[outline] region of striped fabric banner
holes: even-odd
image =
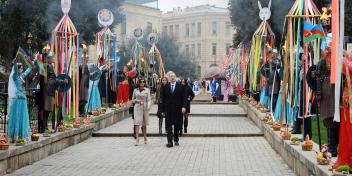
[[[17,54],[18,55],[21,57],[27,66],[28,67],[33,68],[34,66],[34,65],[30,59],[30,58],[29,56],[23,48],[19,47]]]
[[[40,75],[44,76],[45,78],[47,74],[46,72],[46,69],[45,69],[43,61],[41,55],[39,53],[39,52],[35,55],[39,69],[38,71]]]

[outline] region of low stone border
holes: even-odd
[[[100,129],[105,128],[129,116],[128,107],[124,107],[119,109],[108,112],[92,119],[92,123],[89,125],[84,125],[80,128],[68,130],[64,132],[58,132],[50,136],[52,137],[46,137],[40,136],[39,142],[30,142],[24,146],[17,146],[11,145],[9,150],[0,150],[0,176],[5,174],[10,173],[18,169],[31,164],[58,152],[68,147],[79,143],[91,137],[93,132]]]
[[[114,124],[120,121],[129,116],[129,107],[122,107],[112,112],[106,113],[92,119],[92,123],[95,124],[94,127],[94,131],[97,131],[101,129],[105,128]]]
[[[316,159],[316,152],[320,150],[318,144],[314,143],[312,151],[302,151],[301,146],[299,145],[290,145],[290,141],[284,141],[281,137],[279,132],[274,131],[266,124],[261,120],[264,118],[265,114],[261,112],[251,105],[250,103],[239,98],[239,102],[241,106],[248,115],[248,116],[263,132],[265,138],[272,147],[284,160],[293,171],[298,175],[306,176],[310,175],[325,176],[329,176],[334,174],[328,169],[332,167],[328,165],[318,165]],[[301,135],[297,135],[297,137],[302,137]]]

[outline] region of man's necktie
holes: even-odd
[[[171,90],[172,94],[174,91],[174,85],[172,85]]]

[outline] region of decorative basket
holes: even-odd
[[[313,145],[314,144],[303,143],[305,144],[300,145],[302,146],[302,150],[305,151],[312,151]]]
[[[281,135],[282,139],[285,140],[290,140],[291,138],[291,134],[289,133],[285,133],[287,134],[284,133],[282,134]]]
[[[91,118],[87,117],[88,118],[83,119],[83,123],[86,125],[90,125],[91,123]]]
[[[38,141],[40,136],[38,135],[31,135],[31,141]]]
[[[80,124],[78,123],[74,123],[73,126],[75,128],[80,128]]]
[[[280,125],[273,125],[273,127],[272,127],[274,131],[280,131],[281,127]]]
[[[265,113],[269,111],[265,108],[262,108],[261,111],[263,113]]]
[[[92,114],[95,116],[99,116],[100,114],[100,112],[98,111],[92,111]]]
[[[329,165],[331,160],[329,159],[317,159],[318,164],[321,165]]]
[[[58,132],[64,132],[65,131],[65,127],[63,126],[58,126]]]
[[[9,146],[9,144],[0,144],[0,150],[8,150]]]

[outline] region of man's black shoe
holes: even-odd
[[[169,148],[173,147],[173,143],[170,143],[166,144],[166,147]]]
[[[175,141],[175,146],[179,146],[179,142],[177,141]]]
[[[182,130],[180,130],[180,136],[184,135],[183,134]]]
[[[184,133],[187,133],[187,129],[186,130],[185,128]]]

